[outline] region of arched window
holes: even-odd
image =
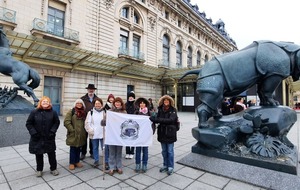
[[[208,60],[208,55],[205,55],[205,64]]]
[[[187,61],[187,65],[188,67],[192,67],[192,49],[189,45],[188,50]]]
[[[165,63],[162,63],[166,66],[169,66],[169,57],[170,47],[169,43],[170,43],[169,37],[165,34],[163,37],[163,62]]]
[[[201,62],[201,55],[200,51],[197,51],[197,66],[200,66]]]
[[[127,7],[123,7],[121,10],[121,16],[128,19],[129,17],[129,8]]]
[[[182,66],[182,46],[180,42],[178,41],[176,44],[176,66],[179,68],[183,67]]]

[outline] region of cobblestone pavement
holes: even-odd
[[[38,190],[57,189],[87,190],[92,189],[124,189],[129,190],[134,189],[173,190],[180,189],[193,190],[197,189],[206,190],[259,190],[264,188],[255,186],[228,178],[206,172],[175,163],[175,170],[173,174],[169,176],[165,173],[160,173],[159,169],[162,165],[162,160],[160,143],[157,142],[155,133],[153,140],[153,145],[149,147],[149,152],[148,171],[142,174],[138,174],[134,172],[135,164],[134,159],[125,159],[125,148],[123,148],[123,159],[122,161],[124,166],[122,175],[118,174],[111,176],[103,173],[101,164],[98,169],[92,167],[93,160],[88,156],[83,162],[83,168],[77,168],[71,172],[68,168],[69,164],[69,148],[65,143],[66,130],[63,124],[63,117],[61,117],[61,125],[58,131],[56,140],[57,146],[57,156],[59,176],[54,176],[50,175],[48,160],[45,156],[45,164],[42,178],[38,178],[35,174],[35,156],[28,153],[28,144],[19,145],[0,148],[0,190],[36,189]],[[191,148],[196,142],[191,133],[191,129],[197,125],[197,118],[194,113],[178,112],[181,123],[181,128],[178,134],[178,140],[175,144],[175,162],[179,160],[191,152]]]

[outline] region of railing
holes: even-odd
[[[145,60],[144,58],[144,54],[143,52],[139,52],[131,49],[125,48],[121,48],[120,46],[119,51],[119,55],[123,55],[135,58],[141,60]]]
[[[11,10],[3,7],[0,7],[0,20],[7,21],[7,22],[16,23],[16,11]]]
[[[57,28],[50,26],[53,24],[41,19],[35,18],[33,21],[33,29],[35,29],[39,31],[41,31],[57,36],[72,40],[79,41],[79,32],[65,27],[61,28]]]
[[[162,59],[158,61],[158,66],[161,67],[170,68],[170,61],[168,60]]]

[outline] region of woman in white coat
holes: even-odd
[[[94,160],[95,160],[93,165],[94,167],[98,167],[99,165],[99,142],[101,146],[101,150],[103,151],[103,126],[101,126],[101,122],[103,119],[104,114],[103,107],[103,103],[102,99],[98,98],[95,98],[93,102],[93,106],[94,106],[92,110],[88,112],[85,122],[85,128],[92,142],[93,148],[93,154]]]

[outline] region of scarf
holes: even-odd
[[[78,120],[79,119],[85,119],[86,115],[86,114],[83,107],[81,108],[79,108],[75,107],[75,112]]]
[[[144,108],[140,108],[139,111],[140,112],[144,114],[147,114],[148,112],[148,108],[146,107]]]

